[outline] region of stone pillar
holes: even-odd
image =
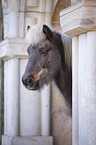
[[[24,50],[25,49],[26,48],[26,44],[24,44],[24,40],[22,38],[21,40],[17,39],[6,39],[0,43],[0,58],[4,60],[4,135],[9,136],[19,136],[20,134],[20,59],[17,58],[20,58],[22,55],[23,57],[27,54],[24,52],[26,51],[22,50],[22,45]]]
[[[73,105],[72,128],[72,144],[75,145],[95,145],[96,143],[96,92],[96,73],[95,75],[96,67],[96,17],[96,1],[91,1],[83,0],[66,9],[62,11],[60,15],[60,19],[61,25],[63,32],[70,36],[72,36],[72,83],[73,96],[72,94],[73,100]]]
[[[14,136],[19,135],[19,115],[20,117],[19,112],[19,86],[18,88],[19,84],[19,60],[17,59],[10,59],[12,60],[7,60],[4,64],[4,71],[5,69],[4,76],[4,91],[5,97],[4,102],[5,100],[4,105],[5,103],[4,108],[5,106],[4,111],[5,118],[4,127],[4,134],[8,136]]]

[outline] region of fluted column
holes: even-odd
[[[73,37],[72,42],[72,49],[73,47],[72,52],[72,71],[73,69],[72,77],[73,81],[72,82],[72,88],[73,88],[72,92],[72,96],[74,96],[74,98],[72,104],[73,108],[72,106],[72,114],[73,120],[71,121],[75,124],[72,126],[72,133],[74,134],[74,138],[73,139],[74,145],[78,145],[78,136],[79,138],[78,133],[78,110],[79,112],[78,105],[78,36],[74,36],[76,37]]]

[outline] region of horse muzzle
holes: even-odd
[[[36,82],[32,76],[26,76],[28,77],[24,76],[22,77],[22,81],[25,87],[30,90],[38,90],[39,88],[39,81],[37,79]]]

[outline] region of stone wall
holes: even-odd
[[[71,5],[71,0],[54,0],[53,6],[52,17],[52,24],[55,28],[56,26],[56,29],[61,30],[60,21],[60,11],[67,7]]]

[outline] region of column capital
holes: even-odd
[[[64,33],[70,36],[74,36],[79,34],[82,33],[92,30],[96,30],[96,1],[92,0],[91,1],[87,0],[82,0],[82,1],[75,3],[77,4],[72,5],[69,7],[68,7],[60,12],[60,21],[61,27]]]
[[[26,50],[29,44],[23,39],[5,39],[4,41],[0,42],[0,58],[4,60],[10,59],[13,58],[27,58],[28,57],[27,52]]]

